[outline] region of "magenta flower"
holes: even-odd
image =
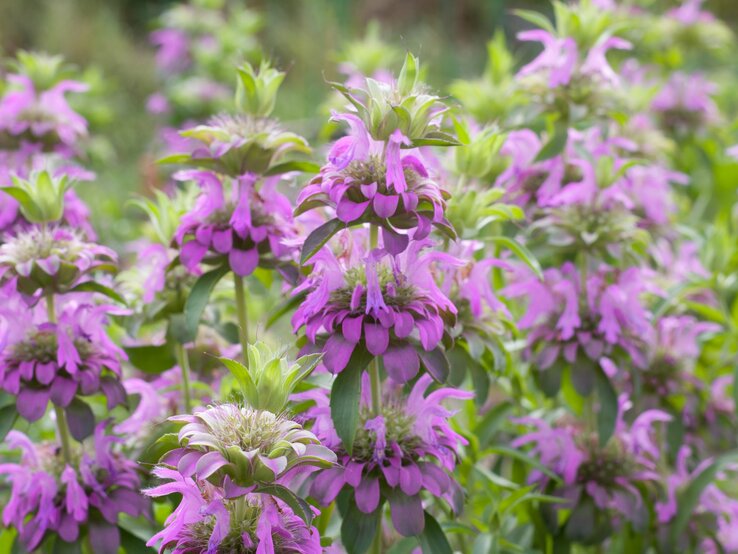
[[[382,227],[385,246],[393,255],[402,252],[407,246],[409,239],[420,240],[428,236],[432,224],[453,238],[454,231],[444,216],[447,194],[434,179],[433,172],[418,149],[410,149],[403,155],[401,149],[411,143],[399,130],[395,130],[386,143],[372,139],[361,119],[352,114],[334,115],[334,120],[347,121],[350,127],[350,134],[336,141],[328,154],[328,162],[319,173],[301,192],[297,200],[297,214],[321,206],[334,208],[338,220],[350,226],[368,222]]]
[[[148,503],[138,492],[140,482],[136,464],[111,449],[119,439],[105,434],[106,422],[101,422],[95,429],[94,447],[77,453],[74,465],[66,465],[61,458],[58,445],[45,443],[35,445],[24,433],[14,430],[7,435],[6,443],[9,447],[23,450],[21,463],[0,463],[0,474],[5,475],[12,486],[9,500],[3,511],[3,525],[16,527],[21,544],[29,551],[35,550],[47,534],[54,533],[65,543],[79,543],[81,532],[86,532],[93,550],[100,552],[117,551],[120,538],[117,523],[120,512],[136,518],[146,511]]]
[[[607,62],[606,54],[609,49],[631,49],[631,44],[621,38],[603,35],[583,57],[578,45],[572,37],[557,37],[542,29],[535,29],[518,33],[517,38],[522,41],[529,41],[540,42],[544,48],[543,52],[531,62],[519,70],[518,76],[522,77],[542,75],[546,77],[549,88],[553,89],[569,85],[574,78],[581,78],[592,79],[610,85],[616,85],[619,81],[617,75]]]
[[[91,273],[97,270],[109,270],[117,260],[117,254],[109,248],[83,240],[79,232],[63,227],[48,229],[32,227],[27,230],[18,232],[15,236],[6,237],[6,242],[0,245],[0,283],[14,281],[19,293],[32,297],[40,290],[44,293],[66,293]]]
[[[0,388],[17,397],[17,409],[19,414],[29,421],[36,421],[44,415],[49,401],[60,407],[67,407],[77,395],[89,395],[102,393],[106,396],[109,409],[125,401],[125,391],[119,381],[121,374],[121,360],[127,359],[125,353],[109,339],[105,331],[106,316],[112,309],[107,306],[67,302],[58,315],[58,323],[50,323],[36,310],[30,313],[27,307],[19,305],[0,315],[0,319],[7,323],[5,336],[1,338],[3,347],[0,356]]]
[[[203,189],[193,210],[183,216],[175,237],[181,247],[180,260],[193,273],[199,272],[199,264],[203,262],[215,265],[226,263],[239,276],[249,275],[259,266],[279,268],[289,264],[295,252],[294,247],[288,246],[286,242],[295,232],[289,200],[276,190],[276,179],[265,179],[258,191],[255,185],[257,176],[249,174],[237,179],[222,178],[209,171],[180,171],[175,177],[180,180],[195,180]]]
[[[355,350],[364,349],[373,356],[380,357],[389,376],[397,382],[406,382],[417,374],[421,365],[437,379],[443,381],[448,370],[440,345],[447,324],[452,325],[455,320],[456,308],[437,286],[428,267],[435,261],[453,259],[446,254],[422,251],[431,244],[427,241],[414,241],[407,250],[393,258],[381,250],[373,250],[362,261],[339,260],[326,247],[313,258],[314,268],[309,278],[295,289],[295,294],[307,292],[307,296],[293,316],[292,322],[295,333],[305,325],[305,335],[316,350],[326,353],[322,363],[331,373],[339,373],[345,368]],[[358,249],[353,256],[362,257]]]
[[[157,47],[156,62],[158,68],[167,73],[178,73],[187,68],[190,63],[190,51],[189,39],[184,31],[178,29],[168,28],[155,30],[150,36],[151,42]]]
[[[520,329],[530,329],[525,357],[533,362],[538,371],[554,370],[560,371],[562,365],[573,364],[584,367],[592,364],[599,365],[613,377],[618,371],[611,358],[622,351],[637,368],[645,368],[644,341],[648,341],[653,332],[648,313],[641,303],[640,296],[650,288],[639,269],[634,267],[622,271],[603,266],[588,276],[586,284],[582,285],[580,273],[574,265],[567,262],[559,269],[546,269],[543,282],[530,273],[507,286],[502,292],[508,297],[528,296],[528,309],[519,322]]]
[[[162,458],[161,463],[170,466],[176,466],[183,477],[191,477],[223,486],[230,498],[252,491],[256,483],[271,483],[278,480],[285,480],[291,475],[308,467],[331,467],[336,458],[332,451],[321,445],[316,437],[293,420],[262,410],[256,410],[231,404],[223,404],[203,409],[192,415],[182,415],[170,417],[170,421],[184,424],[177,435],[180,447],[170,451]]]
[[[80,139],[87,135],[87,121],[70,107],[65,97],[66,92],[84,92],[89,88],[81,82],[67,80],[59,82],[46,91],[37,91],[31,79],[24,75],[8,75],[7,80],[12,85],[0,101],[0,132],[4,132],[18,140],[30,140],[44,144],[48,149],[60,144],[66,147],[74,147]]]
[[[181,499],[176,509],[166,520],[164,529],[155,535],[147,543],[148,547],[159,545],[159,552],[170,551],[175,554],[203,554],[253,552],[261,554],[320,554],[322,550],[317,529],[307,526],[282,500],[263,494],[250,494],[231,499],[224,490],[206,481],[196,481],[173,470],[158,466],[154,471],[155,476],[169,481],[143,492],[148,496],[157,497],[180,494]]]
[[[718,109],[712,98],[716,91],[716,86],[699,74],[689,74],[681,72],[674,72],[666,83],[653,100],[651,104],[651,109],[659,114],[661,123],[665,128],[673,133],[682,134],[701,130],[706,126],[719,121]]]
[[[471,393],[449,388],[438,389],[426,395],[427,390],[432,381],[429,375],[419,377],[406,399],[402,395],[400,386],[389,383],[385,390],[379,416],[371,413],[371,396],[368,375],[364,374],[360,413],[360,423],[351,455],[345,451],[334,429],[330,414],[327,391],[312,391],[295,395],[295,399],[316,401],[303,416],[314,421],[313,429],[324,444],[338,453],[340,467],[323,470],[317,474],[311,486],[311,494],[323,505],[329,505],[345,486],[352,487],[357,508],[368,515],[375,511],[385,500],[389,501],[393,524],[399,533],[405,536],[420,534],[425,526],[421,494],[424,490],[436,497],[446,500],[457,514],[461,508],[463,493],[452,476],[461,445],[466,445],[466,440],[452,429],[448,421],[454,412],[444,407],[441,402],[447,399],[470,399]]]
[[[574,423],[553,426],[542,420],[532,417],[520,419],[519,423],[534,426],[535,430],[517,438],[511,443],[514,448],[532,444],[531,454],[559,478],[555,481],[547,474],[534,469],[529,480],[538,484],[550,494],[567,499],[558,507],[571,509],[570,521],[572,525],[565,525],[565,533],[572,538],[593,540],[601,528],[576,529],[579,510],[605,512],[604,520],[594,515],[594,521],[601,522],[611,531],[610,526],[617,528],[626,520],[638,526],[648,519],[646,499],[640,485],[660,482],[660,477],[657,470],[661,447],[655,441],[653,423],[670,421],[672,416],[657,410],[649,410],[638,415],[628,428],[622,417],[631,406],[625,395],[619,398],[619,414],[614,435],[604,446],[600,445],[597,436]]]

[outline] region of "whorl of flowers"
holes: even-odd
[[[15,236],[7,237],[5,242],[0,245],[0,282],[15,281],[17,289],[20,293],[30,296],[35,294],[62,293],[70,291],[91,273],[100,270],[109,270],[117,260],[117,254],[110,248],[87,241],[78,231],[64,227],[45,228],[41,227],[32,227],[26,230],[19,231]]]
[[[370,223],[381,227],[386,247],[395,255],[407,247],[409,238],[421,240],[429,236],[432,224],[453,237],[453,229],[443,215],[448,194],[434,179],[432,169],[423,160],[422,154],[416,149],[402,156],[400,147],[410,145],[409,139],[398,129],[391,134],[387,142],[373,140],[362,121],[354,114],[337,115],[332,119],[347,121],[351,128],[350,134],[338,140],[329,153],[328,162],[319,173],[299,194],[296,214],[320,206],[327,206],[334,209],[338,220],[348,225]]]
[[[161,463],[170,466],[176,466],[183,477],[193,477],[200,481],[207,480],[214,484],[223,486],[228,496],[239,496],[253,489],[256,484],[272,483],[281,479],[294,470],[310,466],[329,467],[335,460],[335,455],[320,443],[313,433],[303,429],[301,425],[283,416],[264,410],[258,410],[233,404],[222,404],[208,407],[191,415],[173,416],[168,420],[184,424],[177,436],[179,447],[170,451],[162,458]]]
[[[10,75],[6,77],[10,87],[0,101],[0,144],[7,143],[16,147],[24,141],[39,143],[47,150],[70,148],[76,146],[79,139],[87,135],[87,121],[70,107],[65,97],[68,92],[84,92],[89,89],[85,84],[77,81],[65,80],[57,83],[45,90],[38,90],[31,78],[26,75]]]
[[[29,315],[28,308],[18,303],[14,307],[9,303],[4,307],[0,319],[5,325],[5,335],[0,337],[0,388],[17,397],[17,409],[19,414],[29,421],[36,421],[44,415],[49,401],[60,407],[68,407],[76,396],[102,393],[106,396],[109,409],[125,401],[125,391],[119,381],[121,374],[121,361],[127,359],[125,353],[107,337],[104,326],[111,308],[103,305],[67,302],[59,313],[56,323],[48,322],[37,310]]]
[[[181,499],[177,507],[166,520],[164,528],[147,542],[148,547],[159,545],[159,552],[169,551],[185,553],[248,554],[319,554],[323,551],[317,529],[306,524],[287,504],[276,498],[265,494],[252,493],[232,498],[223,489],[209,482],[186,477],[174,470],[159,467],[154,470],[154,476],[168,481],[143,492],[148,496],[157,497],[180,494]]]
[[[255,174],[248,174],[236,179],[225,178],[209,171],[191,171],[178,172],[177,179],[194,179],[203,189],[193,209],[184,215],[174,237],[181,246],[180,260],[192,273],[198,273],[201,261],[215,266],[227,262],[230,268],[239,276],[249,275],[259,266],[278,268],[290,262],[296,249],[287,243],[295,234],[289,200],[275,189],[278,178],[270,178],[263,181],[257,190]]]
[[[403,253],[393,258],[378,248],[364,255],[358,247],[351,257],[339,259],[326,247],[313,258],[314,268],[309,278],[295,289],[295,294],[309,293],[291,318],[295,332],[304,326],[306,338],[324,354],[323,363],[331,373],[340,373],[347,365],[355,351],[364,351],[381,359],[389,377],[398,382],[406,382],[414,377],[422,366],[441,382],[448,371],[438,352],[447,323],[454,324],[456,308],[437,286],[428,266],[437,260],[461,263],[450,256],[425,250],[432,244],[428,241],[413,241]]]
[[[644,342],[652,335],[649,315],[638,298],[650,289],[640,270],[636,267],[618,270],[604,266],[587,276],[583,284],[579,269],[567,261],[560,269],[546,269],[543,282],[532,274],[508,285],[503,292],[509,297],[528,296],[528,309],[519,322],[519,328],[529,329],[526,357],[533,361],[538,370],[545,371],[568,364],[600,365],[608,374],[615,375],[617,369],[611,358],[621,349],[636,367],[645,368]]]
[[[642,486],[653,486],[660,481],[658,466],[661,445],[656,440],[654,424],[672,420],[671,416],[659,410],[650,410],[640,413],[629,427],[622,418],[632,406],[625,394],[619,398],[619,410],[614,435],[603,446],[596,434],[586,429],[579,423],[565,423],[553,426],[539,418],[525,417],[518,422],[535,427],[533,431],[517,438],[511,443],[515,447],[532,445],[531,452],[545,467],[556,475],[556,481],[547,473],[535,469],[529,478],[551,494],[566,499],[560,507],[572,510],[565,533],[571,538],[600,542],[611,532],[611,525],[616,528],[627,521],[638,527],[647,522],[647,497]],[[593,510],[607,513],[604,518],[594,515],[595,526],[585,529],[579,528],[581,514],[589,514]]]
[[[54,443],[34,443],[23,433],[13,430],[8,434],[5,443],[10,449],[22,449],[21,463],[0,463],[0,475],[4,475],[11,486],[10,497],[3,511],[3,525],[11,525],[18,530],[20,543],[29,551],[34,551],[48,535],[56,535],[64,543],[79,543],[85,533],[95,551],[117,551],[120,537],[117,527],[119,514],[123,513],[136,518],[145,513],[147,503],[139,493],[140,481],[136,464],[113,450],[114,444],[120,440],[104,433],[107,422],[100,422],[95,429],[94,443],[90,449],[84,446],[75,451],[73,460],[66,464],[61,457],[59,446]]]
[[[673,135],[680,136],[695,132],[703,131],[706,126],[718,122],[718,111],[712,97],[716,91],[716,86],[698,74],[688,74],[681,72],[675,72],[669,79],[654,98],[651,104],[651,108],[657,115],[662,126]]]
[[[467,441],[452,429],[448,420],[455,413],[441,405],[445,399],[469,399],[473,394],[450,388],[440,388],[425,395],[433,379],[425,374],[418,379],[407,398],[403,396],[398,386],[388,385],[383,393],[380,412],[373,414],[368,375],[364,374],[362,390],[359,425],[351,453],[346,452],[333,427],[326,390],[315,390],[295,395],[295,399],[315,401],[315,405],[306,411],[303,417],[313,421],[313,429],[324,444],[338,453],[340,465],[317,473],[311,486],[311,494],[324,505],[330,504],[345,486],[352,488],[357,506],[361,512],[368,514],[375,512],[385,501],[389,502],[393,524],[401,535],[412,536],[421,533],[424,526],[422,491],[426,491],[435,497],[445,499],[457,514],[461,508],[463,494],[453,476],[460,447]]]

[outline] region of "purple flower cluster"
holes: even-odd
[[[430,376],[424,375],[417,380],[408,396],[404,397],[399,386],[387,381],[378,414],[373,413],[368,375],[364,374],[361,399],[360,421],[352,453],[347,453],[334,428],[330,413],[328,391],[321,389],[295,395],[295,400],[315,402],[302,416],[313,423],[313,429],[324,444],[338,453],[340,466],[319,472],[311,484],[311,494],[323,505],[329,505],[346,485],[353,489],[356,505],[362,513],[372,514],[388,500],[394,526],[401,535],[408,536],[418,535],[423,529],[424,519],[421,493],[426,490],[435,497],[444,499],[457,514],[463,504],[463,494],[453,475],[460,447],[467,441],[451,428],[448,421],[453,412],[441,404],[446,399],[470,399],[472,394],[450,388],[441,388],[426,394],[432,380]]]
[[[201,262],[220,265],[225,262],[239,276],[249,275],[259,266],[274,268],[291,261],[296,250],[287,243],[295,235],[290,201],[276,190],[277,178],[265,179],[258,191],[255,185],[257,176],[250,174],[231,180],[208,171],[182,171],[175,176],[180,180],[193,179],[201,186],[202,192],[192,210],[183,216],[175,238],[181,247],[180,260],[191,272],[198,273]]]
[[[72,461],[66,461],[61,458],[58,444],[50,443],[34,444],[25,434],[14,430],[8,434],[6,441],[8,448],[22,450],[21,463],[0,463],[0,474],[5,475],[12,487],[10,498],[3,511],[3,524],[17,528],[21,544],[30,551],[35,550],[48,534],[55,534],[68,543],[80,542],[83,528],[93,549],[100,552],[116,552],[121,540],[117,525],[120,513],[135,517],[146,513],[147,503],[139,493],[140,479],[136,464],[114,451],[114,445],[121,440],[105,434],[106,422],[101,422],[96,427],[93,445],[88,449],[83,446]]]

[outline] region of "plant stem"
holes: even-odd
[[[378,247],[378,235],[379,227],[374,225],[370,225],[370,249],[372,250]]]
[[[177,344],[177,356],[182,376],[182,388],[184,407],[186,413],[191,413],[192,405],[191,399],[190,382],[189,373],[190,375],[190,368],[188,352],[183,344]]]
[[[380,519],[371,548],[371,554],[382,554],[383,551],[382,546],[383,546],[382,542],[382,526],[381,515]]]
[[[381,414],[381,380],[379,368],[379,360],[375,357],[370,363],[369,368],[371,384],[372,408],[372,412],[375,416]]]
[[[244,286],[244,278],[234,274],[234,280],[236,300],[236,306],[238,322],[239,338],[242,350],[242,356],[246,357],[249,341],[246,296]]]
[[[66,464],[71,465],[72,461],[70,438],[68,427],[64,410],[61,406],[54,405],[56,416],[56,421],[58,434],[61,445],[63,458]]]
[[[56,316],[55,311],[54,296],[52,292],[50,292],[45,295],[47,314],[47,318],[50,323],[56,323]]]
[[[66,464],[71,464],[71,454],[70,435],[63,407],[54,405],[58,435],[59,440],[61,444],[63,458]],[[50,292],[45,295],[48,323],[56,323],[56,318],[54,298],[54,294]]]

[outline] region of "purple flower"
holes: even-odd
[[[384,235],[394,237],[393,241],[388,240],[386,246],[394,255],[406,248],[409,238],[420,240],[428,236],[432,224],[452,237],[454,233],[444,214],[448,193],[434,181],[433,172],[418,149],[408,149],[403,156],[401,148],[411,143],[399,130],[395,130],[386,142],[373,140],[362,121],[353,114],[334,115],[334,120],[347,121],[350,127],[350,134],[336,141],[328,154],[328,161],[317,176],[298,195],[296,215],[322,205],[334,208],[337,219],[350,226],[368,222],[382,227]]]
[[[296,422],[263,410],[256,410],[231,404],[223,404],[208,407],[191,415],[170,416],[169,421],[185,424],[178,433],[179,448],[169,451],[160,462],[170,466],[176,466],[182,475],[223,485],[229,497],[238,496],[251,491],[257,483],[271,483],[309,467],[330,467],[336,459],[332,451],[321,445],[316,437]]]
[[[315,405],[304,414],[306,418],[314,421],[313,429],[324,444],[337,452],[341,466],[317,472],[311,487],[311,494],[323,505],[330,504],[345,486],[352,487],[357,508],[367,514],[374,512],[386,498],[389,502],[393,524],[399,533],[405,536],[418,535],[425,526],[421,494],[424,490],[447,501],[457,514],[461,508],[463,493],[452,476],[459,448],[467,442],[450,427],[448,419],[455,413],[441,405],[444,399],[470,399],[471,393],[449,388],[438,389],[425,395],[432,379],[426,374],[418,379],[407,398],[403,397],[399,385],[387,384],[381,402],[381,409],[378,415],[371,412],[371,397],[368,374],[363,379],[359,426],[351,455],[346,452],[333,427],[327,391],[312,391],[295,395],[295,399],[315,401]]]
[[[572,509],[572,516],[577,513],[577,507],[584,505],[585,500],[591,501],[596,510],[605,512],[616,529],[626,520],[638,525],[647,520],[647,500],[639,485],[646,483],[658,483],[660,479],[657,469],[660,451],[654,436],[654,423],[671,421],[671,417],[666,413],[656,410],[645,411],[636,417],[629,428],[623,420],[623,414],[631,408],[626,396],[621,396],[619,400],[619,413],[614,436],[604,445],[600,445],[597,435],[585,429],[578,423],[564,423],[553,426],[543,420],[531,417],[519,419],[519,423],[535,427],[534,431],[519,437],[511,443],[514,448],[532,444],[531,454],[559,478],[556,482],[546,473],[536,470],[531,473],[530,480],[538,484],[550,494],[567,499],[558,507]],[[594,533],[594,529],[576,530],[572,532]],[[585,506],[581,509],[593,509]]]
[[[125,353],[111,341],[105,332],[105,323],[110,307],[101,305],[79,304],[69,301],[58,315],[57,323],[47,323],[37,309],[29,314],[28,307],[22,306],[0,315],[0,319],[8,323],[5,335],[2,339],[3,348],[0,354],[0,388],[17,397],[17,409],[19,414],[29,421],[36,421],[44,415],[49,401],[60,407],[67,407],[77,395],[88,395],[103,393],[107,398],[109,409],[125,401],[125,391],[119,381],[121,374],[121,360],[127,359]]]
[[[288,506],[278,499],[265,494],[249,494],[231,498],[223,489],[205,481],[196,481],[173,470],[158,466],[154,471],[155,476],[169,481],[143,492],[148,496],[159,497],[180,493],[181,499],[175,510],[166,520],[164,529],[155,535],[147,543],[148,547],[159,545],[159,553],[170,550],[174,553],[205,554],[248,552],[263,554],[320,554],[322,550],[317,529],[307,526]]]
[[[680,7],[669,10],[666,15],[676,20],[683,25],[693,25],[699,23],[709,23],[715,20],[714,15],[701,9],[704,0],[684,0]]]
[[[44,293],[64,293],[82,281],[85,276],[97,270],[109,269],[117,260],[117,255],[112,249],[84,240],[79,232],[63,227],[48,229],[32,227],[26,230],[19,231],[15,236],[6,237],[6,242],[0,245],[0,283],[15,281],[18,292],[27,296],[32,296],[40,290]]]
[[[641,303],[640,296],[650,288],[639,269],[634,267],[622,271],[603,266],[588,276],[586,283],[582,283],[580,273],[574,265],[567,262],[559,269],[545,270],[543,282],[526,271],[522,277],[508,285],[502,292],[510,298],[528,296],[528,309],[519,322],[520,329],[530,329],[525,357],[533,362],[539,371],[560,368],[561,364],[595,363],[602,366],[608,374],[617,371],[610,357],[621,351],[638,368],[645,367],[644,341],[648,341],[653,332],[648,313]]]
[[[73,466],[65,464],[61,458],[58,445],[46,443],[35,444],[24,434],[15,430],[9,432],[5,443],[11,448],[23,450],[21,463],[0,463],[0,474],[5,475],[12,486],[10,498],[3,511],[3,525],[16,527],[20,541],[27,550],[34,551],[49,532],[55,534],[66,543],[79,543],[82,528],[87,532],[91,545],[95,551],[116,551],[120,539],[117,527],[120,512],[136,518],[146,511],[148,503],[138,492],[140,482],[136,464],[113,451],[112,447],[119,439],[105,434],[106,421],[96,426],[93,448],[83,448],[76,453]]]
[[[652,101],[651,108],[660,115],[661,124],[669,131],[680,135],[690,132],[700,131],[706,126],[719,121],[718,109],[711,97],[716,93],[716,86],[699,74],[688,74],[681,72],[674,72],[666,83]]]
[[[619,82],[617,75],[609,65],[606,58],[607,51],[611,49],[630,49],[632,44],[620,38],[604,35],[594,44],[585,57],[581,58],[580,48],[572,37],[557,37],[542,29],[535,29],[518,33],[517,38],[522,41],[532,41],[542,43],[544,49],[542,53],[518,72],[519,77],[542,75],[547,77],[548,87],[552,89],[568,86],[575,77],[583,77],[596,80],[609,85],[615,85]]]
[[[314,268],[309,278],[295,289],[294,294],[307,292],[307,296],[293,316],[292,322],[295,333],[303,326],[308,340],[325,354],[323,364],[331,373],[339,373],[345,368],[356,349],[366,349],[372,356],[380,357],[389,376],[397,382],[406,382],[416,375],[421,365],[441,382],[445,379],[445,369],[438,355],[446,324],[453,325],[457,309],[436,285],[429,267],[435,261],[453,259],[446,254],[422,251],[431,244],[427,241],[415,241],[401,254],[393,258],[381,250],[374,250],[361,260],[339,260],[326,247],[313,258]],[[362,258],[358,250],[352,255]]]
[[[0,132],[4,132],[18,140],[25,139],[52,145],[60,144],[67,147],[74,147],[80,139],[87,135],[87,121],[70,107],[65,97],[66,92],[84,92],[89,88],[85,84],[75,81],[65,80],[44,91],[37,91],[31,79],[24,75],[9,75],[6,80],[12,85],[0,101]]]
[[[169,73],[178,73],[187,68],[190,63],[190,48],[189,39],[183,30],[168,28],[156,30],[150,35],[151,41],[158,49],[156,55],[156,62],[158,67],[163,71]]]
[[[179,172],[175,177],[180,180],[196,180],[203,190],[194,208],[183,216],[175,237],[181,247],[180,260],[192,273],[197,273],[201,262],[218,265],[227,262],[232,270],[239,276],[249,275],[259,266],[278,267],[289,263],[295,251],[294,247],[287,245],[286,240],[292,237],[295,232],[289,200],[275,189],[278,178],[265,179],[257,191],[255,175],[248,174],[236,179],[221,178],[213,172],[193,170]]]

